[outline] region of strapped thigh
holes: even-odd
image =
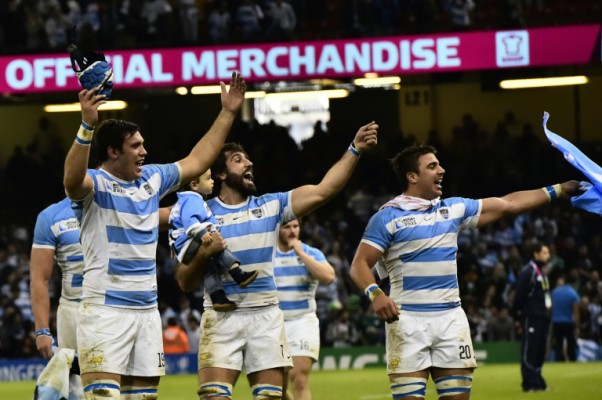
[[[264,384],[258,383],[260,384],[253,385],[251,388],[253,396],[253,400],[281,400],[283,395],[282,386],[278,386],[269,384]]]
[[[114,380],[106,379],[99,379],[97,380],[93,380],[84,386],[84,396],[85,400],[120,400],[120,386],[118,382]]]
[[[438,394],[440,398],[446,396],[452,396],[470,392],[472,384],[472,374],[465,375],[453,375],[445,376],[435,379],[435,384]]]
[[[200,385],[197,393],[200,400],[209,399],[215,397],[223,397],[231,400],[232,392],[232,385],[228,383],[222,382],[218,382],[214,381],[212,382],[207,382]]]
[[[158,399],[157,386],[121,386],[121,400],[154,400]]]
[[[397,377],[391,377],[390,382],[391,392],[394,399],[400,399],[406,397],[412,397],[425,398],[426,392],[427,379],[418,377],[413,377],[399,376]]]

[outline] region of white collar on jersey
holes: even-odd
[[[406,195],[402,194],[389,201],[383,205],[380,209],[387,207],[393,207],[401,209],[405,211],[425,211],[432,207],[437,205],[440,201],[440,196],[432,200],[428,200],[416,197]]]

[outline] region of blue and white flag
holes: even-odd
[[[562,152],[567,161],[582,172],[592,182],[581,182],[581,189],[585,191],[583,194],[571,198],[572,204],[589,212],[598,214],[602,216],[602,168],[590,159],[571,143],[565,139],[547,129],[546,125],[550,114],[544,111],[543,126],[546,136],[553,146]]]

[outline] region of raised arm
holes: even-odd
[[[77,136],[68,153],[65,161],[63,183],[67,194],[71,199],[78,200],[84,198],[93,188],[93,184],[92,180],[86,173],[88,166],[90,151],[90,147],[93,135],[93,131],[98,121],[98,107],[106,102],[105,95],[98,95],[99,88],[95,88],[91,90],[83,90],[78,94],[81,108],[82,122],[77,134]]]
[[[580,193],[578,181],[567,181],[567,182],[548,187],[525,191],[514,192],[500,198],[487,198],[482,200],[482,208],[477,227],[480,227],[495,221],[507,215],[516,215],[539,207],[549,202],[556,197],[570,197]]]
[[[377,144],[377,132],[378,126],[374,121],[361,127],[358,131],[352,143],[341,159],[331,167],[318,185],[305,185],[293,190],[292,195],[292,208],[295,216],[300,217],[306,215],[330,200],[343,188],[351,176],[358,163],[361,153]]]
[[[365,293],[368,288],[373,288],[377,286],[371,270],[383,253],[376,248],[365,243],[360,243],[357,250],[354,258],[352,262],[350,274],[351,278],[357,287]],[[399,319],[399,310],[396,304],[385,294],[379,289],[371,290],[372,294],[371,299],[373,302],[373,308],[376,314],[383,320],[390,323]]]
[[[210,168],[222,148],[237,114],[243,103],[247,85],[239,73],[233,71],[228,92],[224,82],[220,82],[222,94],[221,95],[222,108],[218,116],[207,133],[199,140],[187,157],[179,161],[181,169],[181,177],[182,183],[186,183],[200,175],[209,168]]]
[[[35,330],[49,329],[49,319],[50,307],[49,290],[48,288],[53,268],[55,251],[51,249],[39,248],[34,247],[31,251],[30,268],[30,294],[35,326]],[[53,340],[51,336],[47,335],[37,335],[36,340],[36,346],[38,350],[45,359],[50,359],[53,354],[51,347]]]

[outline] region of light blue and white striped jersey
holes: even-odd
[[[458,248],[457,243],[458,234],[461,229],[476,226],[481,212],[482,201],[455,197],[446,199],[425,211],[405,211],[395,207],[385,207],[375,214],[370,220],[362,238],[362,242],[374,247],[384,253],[381,260],[386,267],[391,283],[390,297],[404,310],[419,311],[437,311],[461,306],[458,286],[456,257]]]
[[[95,170],[90,168],[87,172],[92,179],[94,186],[90,194],[83,199],[74,202],[74,210],[81,226],[81,240],[84,253],[84,277],[82,299],[86,302],[125,308],[155,308],[157,304],[156,251],[158,239],[159,210],[159,201],[164,195],[178,188],[180,180],[179,164],[143,165],[141,178],[131,182],[127,182],[115,177],[103,169]]]
[[[228,248],[241,262],[241,268],[247,271],[258,270],[259,274],[256,280],[247,287],[243,289],[236,284],[227,273],[222,275],[224,290],[230,300],[236,303],[238,308],[259,307],[277,304],[276,285],[274,279],[274,261],[278,235],[280,225],[295,218],[291,206],[291,192],[267,194],[259,197],[249,196],[245,202],[237,205],[226,205],[217,198],[209,199],[207,203],[221,227],[220,232],[226,241]],[[211,300],[205,291],[205,306],[211,306]]]
[[[62,277],[62,298],[72,301],[80,301],[82,293],[83,271],[84,262],[82,248],[80,242],[80,230],[78,222],[71,207],[71,200],[67,198],[50,206],[39,213],[35,225],[32,248],[49,249],[54,251],[57,263],[61,269]]]
[[[219,225],[212,213],[211,210],[201,195],[192,191],[186,191],[177,193],[178,200],[171,210],[169,217],[169,244],[178,255],[189,238],[188,233],[195,228],[205,229],[209,226],[212,231]]]
[[[294,319],[306,314],[316,312],[316,306],[315,295],[317,287],[319,283],[310,273],[306,266],[293,250],[286,252],[281,252],[277,247],[276,254],[274,276],[275,276],[279,306],[283,312],[285,320]],[[318,262],[323,262],[327,259],[321,251],[302,242],[303,251]]]

